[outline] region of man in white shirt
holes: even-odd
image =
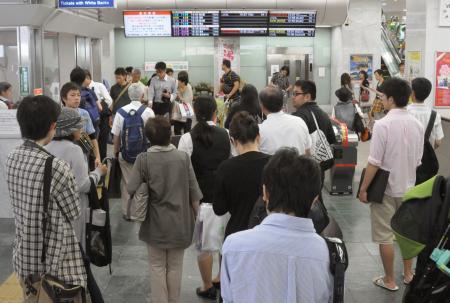
[[[141,107],[145,107],[145,109],[141,115],[144,125],[149,118],[155,117],[153,110],[141,104],[144,94],[142,87],[138,84],[134,83],[128,87],[128,94],[131,100],[131,103],[121,108],[117,113],[115,117],[111,132],[114,136],[114,156],[119,159],[120,166],[122,173],[121,187],[122,201],[122,211],[124,219],[129,220],[128,207],[129,195],[127,189],[127,184],[130,177],[133,166],[133,164],[124,159],[123,155],[119,156],[121,149],[122,134],[125,117],[121,114],[122,110],[128,114],[132,110],[138,112]]]
[[[113,101],[107,89],[103,83],[93,81],[92,78],[91,74],[89,70],[85,70],[86,74],[86,80],[88,83],[88,88],[95,92],[96,95],[99,101],[105,101],[105,103],[109,106],[107,107],[111,107]]]
[[[282,111],[283,103],[283,94],[278,88],[272,87],[267,87],[262,90],[259,96],[262,110],[265,115],[267,115],[267,119],[260,125],[260,134],[261,138],[260,145],[260,151],[267,154],[272,155],[279,149],[282,147],[293,147],[297,149],[300,155],[310,155],[310,151],[312,143],[308,128],[306,124],[301,118],[287,114]]]
[[[131,82],[140,85],[144,91],[143,103],[146,104],[148,103],[148,87],[141,82],[141,70],[137,69],[134,69],[131,74]]]
[[[424,102],[430,94],[432,88],[432,84],[428,79],[419,77],[421,78],[415,78],[412,82],[412,95],[411,95],[413,102],[412,104],[408,105],[407,110],[411,114],[422,123],[424,130],[426,130],[431,116],[432,109],[427,105]],[[441,145],[444,135],[442,127],[441,116],[437,113],[433,128],[430,137],[430,142],[434,149],[437,149]]]

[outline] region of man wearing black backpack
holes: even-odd
[[[120,166],[122,174],[121,186],[122,202],[122,213],[125,220],[130,220],[128,202],[129,204],[129,195],[127,189],[127,185],[136,157],[141,153],[147,150],[149,145],[144,134],[144,126],[148,119],[155,117],[154,112],[148,106],[140,104],[144,97],[144,89],[137,83],[132,83],[128,89],[128,94],[131,100],[130,104],[126,105],[118,110],[115,116],[111,132],[114,136],[114,156],[119,159]]]
[[[434,150],[440,146],[444,135],[442,127],[441,118],[439,114],[429,106],[424,103],[430,94],[432,87],[431,82],[425,78],[415,78],[412,82],[412,96],[413,103],[407,107],[408,112],[421,122],[425,131],[424,151],[422,159],[422,165],[417,170],[416,184],[422,183],[437,174],[439,168],[439,164]]]

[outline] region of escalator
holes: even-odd
[[[382,58],[389,72],[392,77],[399,76],[399,64],[402,62],[401,55],[398,50],[395,46],[395,41],[393,41],[388,33],[387,29],[383,26],[381,27],[382,43],[381,52]]]

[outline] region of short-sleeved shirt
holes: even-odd
[[[121,108],[127,105],[131,102],[131,100],[128,94],[128,83],[123,86],[121,86],[118,84],[116,84],[112,86],[110,91],[110,95],[113,101],[113,114],[115,114],[119,108]],[[121,93],[125,88],[125,92],[118,98]]]
[[[311,148],[312,142],[306,123],[301,118],[287,114],[281,111],[277,113],[272,113],[268,115],[266,120],[261,124],[259,125],[260,131],[260,151],[266,154],[271,155],[275,154],[277,150],[283,147],[292,147],[296,148],[300,154],[305,154],[306,150]]]
[[[236,73],[234,71],[230,71],[222,76],[222,80],[224,85],[223,87],[223,91],[225,94],[229,94],[232,90],[236,81],[240,82],[240,76]],[[232,98],[233,97],[234,98],[240,96],[240,94],[239,89]]]
[[[125,118],[121,115],[122,114],[116,113],[112,128],[111,133],[116,136],[120,136],[122,131]],[[128,113],[132,110],[138,111],[137,110],[142,106],[144,106],[139,102],[141,101],[134,101],[129,104],[123,107],[122,109],[127,113]],[[151,118],[155,117],[153,110],[147,107],[144,111],[141,116],[145,126],[145,124],[149,118]]]
[[[431,108],[424,104],[415,103],[408,105],[407,109],[409,113],[413,115],[417,119],[420,121],[425,131],[426,131],[431,115]],[[443,140],[444,136],[442,125],[441,117],[439,113],[437,113],[433,128],[429,140],[433,148],[436,140]]]
[[[85,110],[81,108],[78,108],[78,111],[81,117],[84,122],[83,126],[83,130],[86,134],[91,135],[96,133],[96,131],[94,127],[90,116],[88,112]]]
[[[385,194],[393,198],[402,197],[411,188],[415,185],[416,177],[416,169],[420,165],[423,152],[424,130],[420,122],[405,109],[391,109],[385,117],[375,122],[370,147],[368,162],[373,165],[390,172],[389,179]]]

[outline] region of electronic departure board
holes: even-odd
[[[269,36],[309,37],[315,37],[316,14],[317,15],[315,11],[271,11],[269,14]]]
[[[214,36],[219,36],[219,21],[220,15],[219,11],[172,11],[172,32],[174,37],[191,37]]]
[[[220,36],[267,36],[268,30],[268,11],[220,11]]]
[[[128,37],[168,37],[172,36],[171,11],[123,11],[124,18],[125,36]]]

